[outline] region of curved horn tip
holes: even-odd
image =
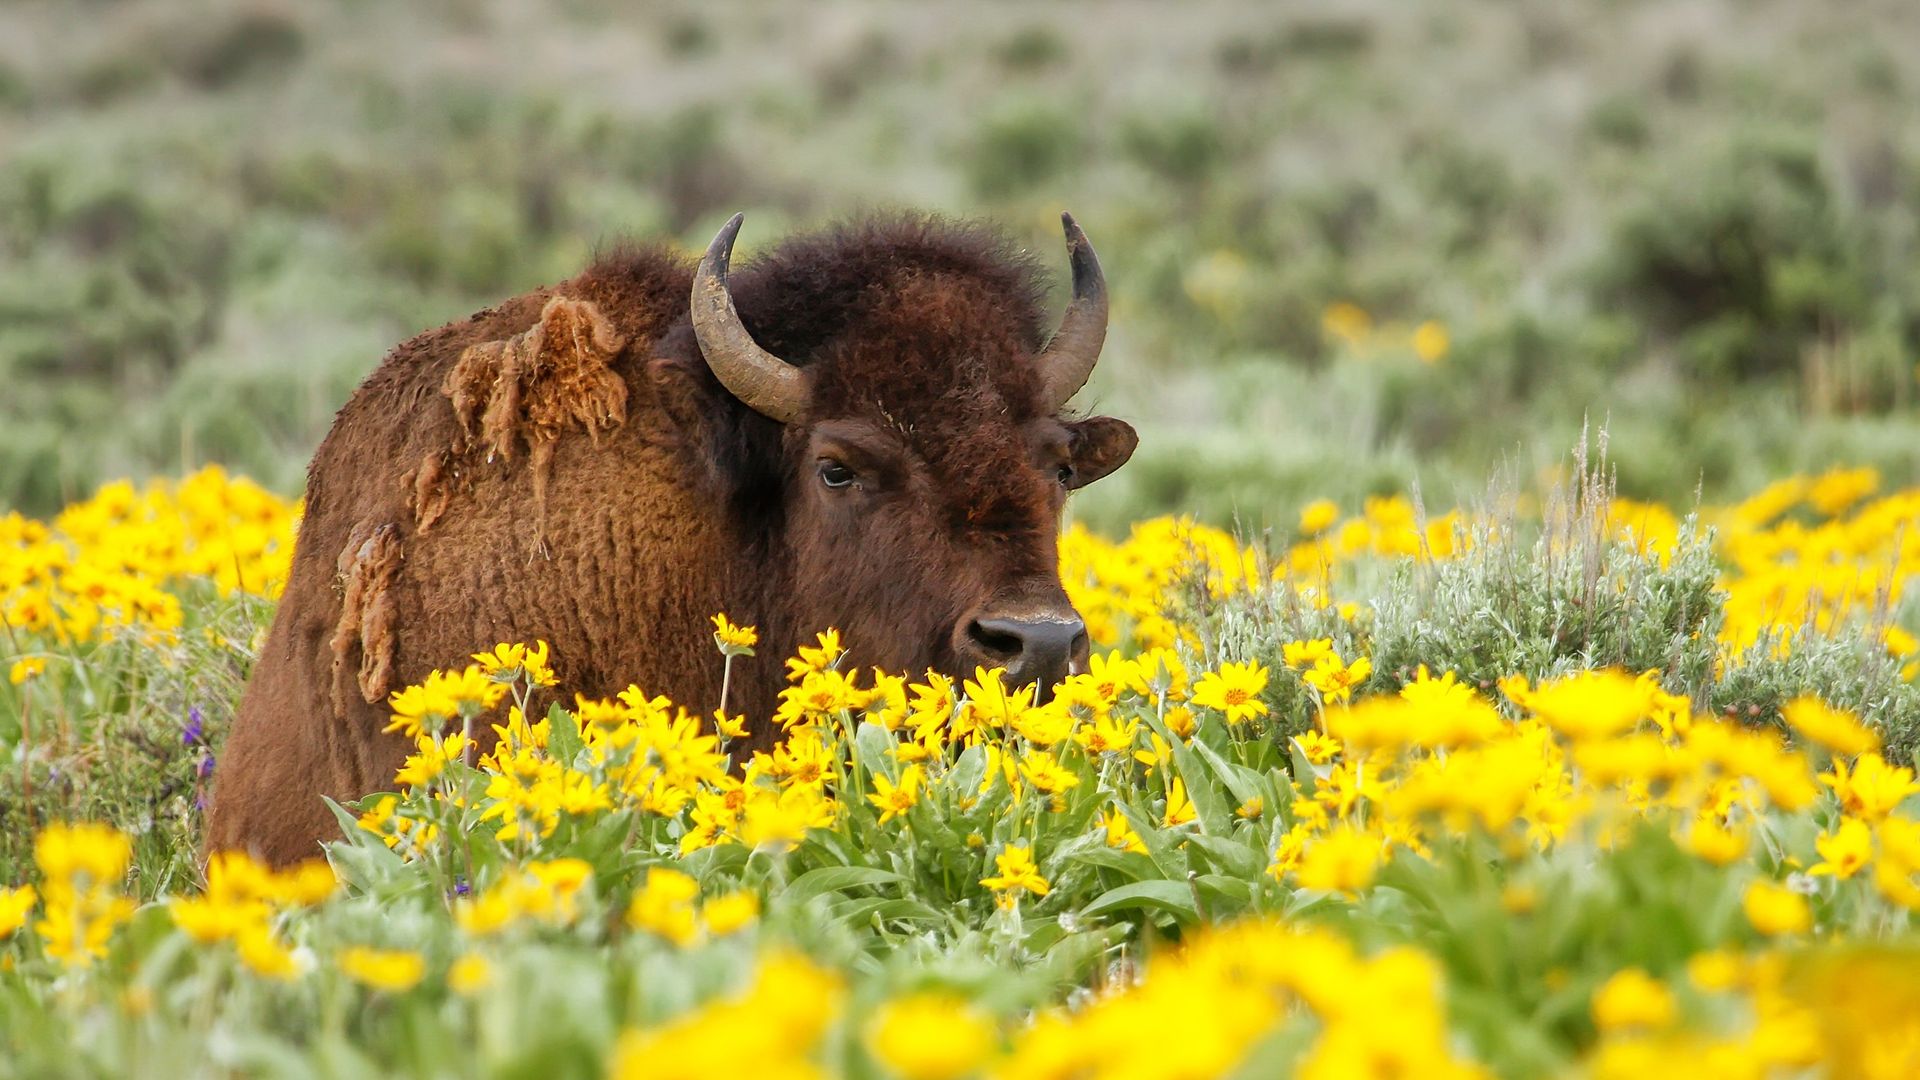
[[[744,222],[744,212],[737,212],[732,215],[715,236],[708,249],[708,255],[717,259],[723,269],[730,259],[736,238]]]

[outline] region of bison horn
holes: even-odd
[[[731,252],[744,215],[736,213],[716,235],[696,271],[691,294],[691,317],[699,347],[712,373],[729,392],[756,412],[782,423],[791,423],[805,413],[810,395],[803,371],[759,347],[739,319],[727,282]]]
[[[1043,379],[1042,402],[1047,413],[1058,411],[1087,381],[1098,359],[1107,331],[1109,304],[1103,275],[1095,251],[1070,213],[1061,214],[1072,273],[1073,297],[1055,333],[1036,362]]]

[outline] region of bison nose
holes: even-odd
[[[1045,702],[1055,684],[1075,670],[1084,669],[1089,647],[1084,621],[1071,611],[1035,616],[1017,617],[987,613],[971,619],[966,625],[967,650],[987,664],[1005,667],[1014,685],[1034,683],[1039,687],[1038,700]]]

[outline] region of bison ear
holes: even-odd
[[[1111,417],[1093,417],[1068,423],[1072,436],[1070,452],[1074,475],[1071,487],[1077,489],[1100,479],[1118,469],[1128,461],[1138,444],[1137,432],[1127,423]]]
[[[659,406],[672,423],[676,444],[702,444],[708,435],[706,418],[709,412],[707,396],[697,377],[681,362],[669,357],[656,357],[646,363],[647,377]]]

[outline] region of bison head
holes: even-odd
[[[950,257],[936,236],[890,248],[882,241],[849,261],[861,270],[834,277],[825,254],[787,269],[824,278],[804,299],[766,299],[765,282],[743,287],[743,305],[760,338],[742,320],[729,285],[730,254],[742,219],[737,214],[713,240],[693,280],[692,326],[707,367],[725,390],[758,415],[779,424],[778,480],[761,497],[779,499],[778,537],[771,541],[788,595],[779,600],[801,630],[839,625],[859,660],[891,670],[969,673],[975,665],[1005,666],[1016,681],[1038,683],[1042,692],[1086,663],[1086,628],[1062,588],[1058,570],[1058,526],[1067,493],[1111,473],[1128,459],[1137,441],[1133,428],[1116,418],[1063,416],[1063,407],[1091,374],[1106,334],[1108,300],[1097,256],[1071,216],[1063,215],[1074,297],[1051,339],[1039,340],[1036,300],[1021,263],[1008,277]],[[825,330],[801,336],[786,323],[823,323]],[[799,353],[784,359],[762,345],[784,342]]]

